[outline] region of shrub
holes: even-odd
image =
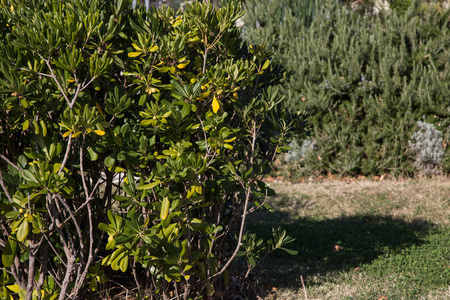
[[[444,150],[442,132],[438,131],[432,124],[424,122],[418,121],[417,124],[418,129],[412,134],[412,141],[409,141],[409,146],[412,151],[416,153],[416,158],[415,163],[419,170],[427,175],[438,174],[440,165],[444,156]]]
[[[1,282],[3,298],[13,299],[12,293],[26,299],[41,297],[45,299],[87,297],[86,293],[100,291],[107,280],[104,265],[134,278],[141,298],[147,293],[158,294],[166,298],[173,292],[177,298],[212,294],[227,282],[228,269],[242,244],[245,231],[245,221],[251,202],[257,207],[265,206],[265,198],[273,193],[259,178],[270,169],[269,164],[276,154],[287,150],[286,144],[291,126],[287,115],[279,109],[282,98],[274,87],[282,78],[280,70],[270,62],[271,54],[262,47],[243,44],[233,23],[242,15],[239,5],[233,2],[215,11],[209,3],[188,5],[184,12],[176,12],[169,8],[131,10],[131,1],[68,0],[33,0],[27,1],[3,0],[0,23],[0,120],[0,220],[2,227],[0,242],[4,270]],[[290,239],[279,230],[267,251],[280,248]]]
[[[404,15],[395,11],[377,16],[363,15],[348,9],[335,1],[325,1],[316,5],[313,21],[307,24],[300,21],[292,7],[285,10],[285,16],[277,13],[275,19],[256,28],[254,24],[246,22],[243,34],[251,40],[272,45],[278,59],[292,75],[289,81],[281,90],[288,99],[286,103],[289,110],[305,112],[310,125],[309,129],[318,146],[318,155],[310,156],[302,162],[309,173],[332,173],[351,175],[361,174],[366,175],[389,173],[396,174],[412,174],[414,170],[414,157],[408,149],[408,142],[416,120],[425,115],[426,120],[446,128],[449,124],[448,95],[450,91],[449,69],[446,65],[450,58],[450,29],[448,18],[450,11],[443,13],[432,8],[422,11],[419,1],[414,3]],[[259,3],[258,12],[270,13],[270,4]],[[277,35],[271,36],[274,31]]]

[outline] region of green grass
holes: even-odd
[[[266,299],[305,299],[305,291],[302,286],[300,276],[304,279],[306,293],[309,299],[379,299],[384,296],[388,299],[450,299],[450,229],[447,222],[441,222],[449,217],[449,207],[426,202],[448,203],[449,181],[444,181],[387,182],[382,189],[374,182],[367,184],[346,186],[347,183],[327,183],[308,185],[287,186],[280,184],[272,186],[279,193],[278,197],[269,200],[277,212],[271,214],[265,213],[258,213],[250,218],[248,229],[262,237],[269,237],[271,228],[281,226],[288,234],[297,240],[287,246],[300,252],[297,256],[291,256],[281,251],[268,258],[256,271],[255,275],[259,276],[261,283],[276,287],[276,292],[269,295]],[[336,252],[336,245],[342,247]]]

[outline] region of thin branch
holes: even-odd
[[[84,249],[83,237],[81,231],[81,229],[71,209],[64,199],[62,197],[60,194],[55,194],[57,199],[61,202],[66,209],[70,216],[73,222],[80,240],[80,245],[81,249]],[[64,224],[60,223],[56,225],[59,227],[60,227]]]
[[[20,172],[24,170],[12,162],[5,156],[2,154],[0,154],[0,156],[2,159],[13,167]]]
[[[72,109],[73,105],[64,91],[64,90],[61,85],[57,79],[52,67],[48,59],[45,59],[41,54],[37,53],[40,58],[45,62],[51,73],[50,77],[54,80],[62,94],[69,106],[70,109],[71,107]]]
[[[69,136],[68,142],[67,144],[65,156],[64,155],[63,161],[59,170],[58,171],[58,175],[62,172],[67,162],[69,154],[71,149],[72,141],[72,133],[70,133]]]
[[[307,292],[304,284],[303,278],[302,274],[300,277],[302,286],[304,291],[305,299],[306,300],[308,300]]]
[[[80,289],[87,274],[88,270],[93,258],[93,247],[94,237],[92,217],[92,213],[90,204],[87,204],[88,215],[88,219],[89,225],[88,223],[89,237],[89,249],[87,261],[85,262],[85,266],[81,276],[78,277],[75,285],[73,294],[77,296],[79,289]],[[80,159],[80,169],[82,180],[84,190],[86,199],[85,202],[90,202],[91,199],[84,174],[83,160],[83,156],[84,152],[83,151],[85,140],[85,135],[83,135],[83,140],[80,149],[79,161]]]
[[[2,173],[0,169],[0,185],[2,188],[7,197],[11,204],[13,204],[13,200],[3,180]],[[16,210],[17,210],[17,208],[13,206],[13,209]]]

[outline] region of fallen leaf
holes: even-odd
[[[386,179],[387,175],[385,172],[380,178],[380,181],[382,181]]]
[[[387,296],[385,295],[384,295],[379,298],[377,299],[380,300],[388,300]]]

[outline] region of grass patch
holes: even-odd
[[[248,229],[262,237],[270,236],[271,227],[280,225],[296,240],[288,247],[299,251],[298,256],[291,256],[281,251],[264,261],[257,271],[262,283],[276,287],[276,292],[271,294],[267,299],[305,299],[300,277],[304,279],[308,299],[379,299],[385,296],[388,299],[450,299],[450,254],[449,201],[450,181],[446,178],[403,181],[326,182],[303,184],[270,184],[279,194],[270,200],[270,204],[275,208],[275,213],[258,212],[250,217]]]

